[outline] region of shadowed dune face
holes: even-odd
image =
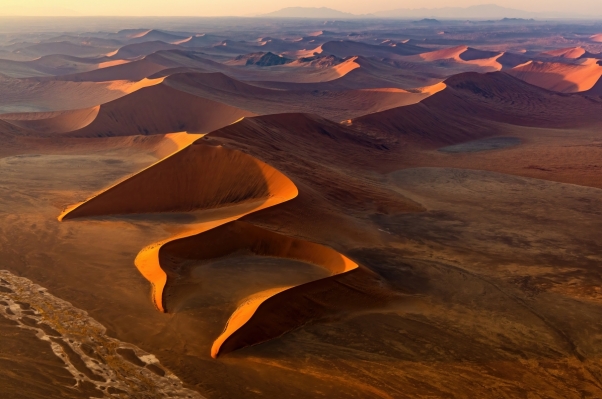
[[[263,201],[278,195],[288,196],[296,192],[295,186],[283,175],[269,166],[239,151],[197,143],[189,146],[129,178],[98,194],[85,202],[62,214],[61,220],[73,218],[117,214],[127,214],[169,212],[186,212],[203,209],[209,209],[250,202]]]

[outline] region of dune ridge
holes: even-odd
[[[334,297],[321,298],[327,293],[350,289],[345,283],[341,289],[337,279],[361,268],[358,264],[333,249],[321,245],[271,232],[238,220],[244,216],[290,200],[298,196],[298,189],[290,179],[269,165],[243,152],[214,145],[211,139],[176,134],[169,138],[178,149],[172,154],[136,174],[121,181],[83,202],[66,208],[57,219],[62,221],[74,218],[116,214],[196,211],[197,221],[178,234],[150,245],[140,251],[135,260],[136,267],[151,284],[151,299],[158,311],[167,312],[167,306],[164,292],[169,282],[169,275],[165,267],[173,256],[200,259],[216,258],[244,250],[259,256],[276,257],[297,260],[321,267],[330,272],[332,276],[295,286],[277,288],[255,294],[245,299],[228,320],[224,330],[212,345],[211,354],[214,358],[242,347],[259,343],[281,335],[324,313],[328,309],[347,309],[351,304]],[[293,318],[282,315],[281,323],[270,322],[266,314],[286,312],[289,306],[298,317]],[[360,286],[374,279],[372,273],[362,267]],[[313,303],[332,302],[327,305],[308,305],[299,309],[297,304],[308,300]],[[353,306],[360,306],[371,301],[356,300]],[[367,290],[379,291],[373,286]],[[364,282],[365,276],[372,276]]]
[[[88,125],[78,130],[71,131],[65,135],[77,137],[119,136],[137,134],[145,135],[154,134],[162,134],[179,131],[187,131],[193,133],[206,133],[230,124],[244,117],[254,116],[251,112],[187,93],[162,84],[163,78],[156,78],[157,84],[143,88],[110,102],[101,105],[97,117]]]
[[[64,133],[83,128],[91,123],[96,117],[100,109],[100,105],[94,107],[77,110],[67,111],[45,112],[21,113],[6,114],[0,115],[0,119],[19,127],[41,133]]]
[[[506,71],[507,73],[528,83],[550,90],[566,93],[583,92],[592,88],[602,75],[602,67],[595,62],[586,62],[580,65],[550,62],[534,61],[529,61]]]

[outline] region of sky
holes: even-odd
[[[0,16],[26,15],[35,16],[77,15],[87,16],[91,15],[98,16],[251,16],[274,11],[286,7],[300,6],[305,7],[327,7],[351,13],[360,14],[403,8],[467,7],[472,5],[496,3],[501,6],[528,11],[565,12],[602,16],[602,0],[497,0],[426,0],[373,0],[367,1],[345,0],[0,0]]]

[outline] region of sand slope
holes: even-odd
[[[63,81],[55,79],[16,79],[0,76],[0,114],[23,112],[45,112],[71,110],[93,107],[116,99],[141,88],[160,83],[162,79],[154,80],[128,81],[86,82],[77,82]]]
[[[574,59],[580,58],[586,54],[586,50],[581,47],[568,47],[570,48],[565,48],[554,50],[548,51],[541,54],[547,56]]]
[[[416,103],[442,89],[445,85],[441,84],[410,91],[392,88],[326,91],[313,92],[301,89],[293,90],[279,90],[264,88],[245,83],[229,77],[221,73],[182,73],[172,75],[165,80],[165,84],[176,89],[198,96],[221,102],[259,114],[265,114],[291,112],[314,113],[338,122],[347,119],[392,108]]]
[[[166,43],[159,40],[153,41],[145,41],[141,43],[131,44],[124,46],[120,48],[114,53],[110,54],[111,58],[120,59],[126,59],[133,58],[146,55],[162,50],[166,50],[177,49],[178,46],[170,43]]]
[[[61,111],[41,113],[32,113],[8,114],[0,115],[0,119],[17,126],[41,133],[64,133],[80,129],[90,124],[96,117],[101,107],[99,106],[79,110],[67,111]]]
[[[172,88],[162,84],[141,89],[117,100],[102,105],[95,120],[86,127],[69,133],[70,136],[83,137],[90,137],[158,134],[179,131],[187,131],[193,133],[205,133],[219,128],[236,121],[241,118],[254,115],[252,113],[220,103],[195,96]]]
[[[361,117],[352,121],[353,125],[363,129],[377,131],[384,135],[396,135],[399,140],[417,142],[427,145],[447,145],[500,134],[500,126],[493,122],[526,126],[543,127],[581,126],[596,123],[599,103],[593,102],[580,95],[569,96],[550,92],[528,84],[501,72],[485,74],[469,73],[453,76],[445,81],[446,88],[418,104],[390,110]]]
[[[342,41],[330,41],[322,44],[321,49],[323,54],[332,54],[341,57],[359,56],[360,55],[368,57],[389,56],[400,55],[412,55],[426,52],[429,50],[409,44],[400,43],[391,46],[387,45],[373,45],[347,40]]]
[[[205,210],[215,209],[219,211],[202,214],[202,221],[187,227],[185,231],[173,237],[151,245],[140,252],[135,262],[140,272],[151,282],[153,302],[160,311],[168,310],[163,292],[170,279],[170,263],[174,258],[203,259],[217,258],[242,251],[249,251],[256,255],[299,260],[325,268],[333,276],[293,287],[282,287],[255,294],[245,299],[230,318],[223,332],[215,341],[211,350],[212,357],[277,337],[314,319],[333,312],[384,303],[387,296],[375,275],[339,253],[324,246],[270,232],[235,220],[245,215],[289,200],[297,196],[297,188],[288,178],[270,166],[239,151],[203,144],[203,139],[182,149],[135,175],[113,186],[82,203],[68,208],[59,216],[59,220],[98,215],[136,213]],[[350,278],[345,275],[356,272]]]
[[[602,75],[602,67],[594,62],[579,65],[569,64],[532,61],[509,70],[506,72],[512,75],[531,84],[550,90],[567,93],[580,92],[588,90],[592,88]]]

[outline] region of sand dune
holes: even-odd
[[[592,88],[602,75],[602,67],[595,62],[577,65],[536,61],[532,61],[507,71],[511,75],[531,84],[550,90],[566,93],[582,92]]]
[[[137,43],[155,41],[160,41],[173,44],[180,41],[188,39],[188,37],[174,34],[154,29],[145,32],[141,32],[133,35],[127,42],[133,43]]]
[[[144,78],[155,77],[164,77],[182,70],[192,69],[198,72],[212,72],[218,70],[229,70],[224,65],[199,57],[196,53],[179,50],[167,50],[153,53],[139,59],[125,63],[121,60],[114,60],[118,64],[112,65],[106,65],[104,68],[81,73],[65,75],[57,78],[61,80],[78,81],[89,81],[98,82],[114,80],[140,80]]]
[[[63,55],[79,57],[99,57],[104,55],[108,52],[115,50],[115,47],[100,47],[88,45],[76,44],[66,41],[57,42],[40,43],[15,50],[16,53],[27,56],[32,58],[36,58],[48,55]]]
[[[74,81],[101,82],[120,80],[139,81],[167,68],[173,66],[169,63],[162,64],[158,57],[146,57],[142,59],[124,63],[117,59],[113,65],[105,64],[102,68],[91,70],[91,71],[65,75],[56,78],[62,80]]]
[[[488,71],[499,71],[504,67],[497,60],[505,54],[501,52],[486,51],[475,49],[464,45],[447,48],[442,49],[406,57],[408,61],[416,62],[421,61],[431,62],[442,61],[453,61],[461,64],[472,65],[484,68]]]
[[[328,247],[274,233],[243,222],[233,221],[196,235],[172,241],[163,246],[160,256],[161,262],[167,270],[171,270],[169,259],[181,259],[208,260],[244,252],[260,256],[294,259],[324,268],[333,276],[349,272],[358,268],[356,263]],[[293,291],[291,286],[273,289],[267,292],[261,292],[244,299],[242,303],[230,318],[223,332],[215,341],[211,350],[212,357],[246,346],[258,343],[282,334],[308,321],[308,315],[280,318],[277,323],[265,319],[255,320],[259,315],[258,309],[266,302],[274,302],[283,307],[289,307],[289,302],[294,302],[294,297],[301,301],[304,295],[311,297],[313,282],[309,282]],[[257,324],[262,325],[263,331],[257,332]]]
[[[16,79],[0,76],[0,114],[30,112],[46,112],[81,109],[96,106],[114,100],[143,87],[149,86],[160,83],[162,79],[135,81],[80,82],[63,81],[55,79]]]
[[[409,91],[392,88],[354,90],[322,91],[318,94],[305,90],[276,90],[259,87],[236,80],[221,73],[183,73],[173,75],[166,79],[165,84],[176,89],[201,97],[225,103],[260,115],[293,111],[307,113],[314,113],[338,122],[347,119],[387,109],[415,103],[442,89],[444,85],[430,86]]]
[[[95,119],[99,112],[100,106],[78,110],[37,113],[5,114],[0,116],[1,119],[14,125],[27,129],[41,133],[64,133],[80,129],[90,124]]]
[[[143,88],[114,101],[101,105],[97,116],[92,123],[81,129],[69,133],[70,136],[81,137],[89,137],[160,134],[178,131],[187,131],[193,133],[206,133],[224,126],[243,118],[254,115],[253,113],[213,101],[201,98],[172,88],[162,84]]]
[[[580,58],[586,54],[586,50],[581,47],[572,47],[568,48],[565,48],[554,50],[544,52],[542,55],[547,56],[564,58],[573,59]]]
[[[143,250],[136,259],[136,264],[140,271],[153,285],[153,301],[159,310],[164,311],[164,303],[162,294],[167,278],[159,262],[159,251],[164,244],[173,240],[198,234],[212,228],[239,218],[248,213],[289,200],[297,195],[297,188],[288,178],[268,165],[240,152],[198,143],[183,148],[172,155],[131,177],[113,186],[82,203],[69,207],[59,216],[59,220],[81,217],[114,214],[165,212],[178,212],[229,207],[221,218],[210,217],[207,221],[199,223],[185,232],[162,242],[154,244]]]
[[[563,126],[588,125],[595,123],[598,105],[579,95],[569,96],[553,93],[528,84],[501,72],[484,74],[468,73],[454,76],[445,80],[446,88],[417,104],[360,117],[352,121],[353,125],[363,129],[374,130],[386,135],[398,135],[400,139],[435,146],[448,145],[495,135],[503,131],[497,123],[502,123],[525,126],[558,128]]]
[[[216,210],[200,214],[200,221],[173,237],[151,245],[140,252],[135,261],[136,265],[145,278],[151,282],[153,302],[161,312],[169,309],[163,294],[171,275],[170,263],[174,258],[208,259],[226,256],[241,251],[249,251],[255,255],[295,259],[325,268],[333,276],[298,286],[277,288],[247,297],[230,318],[223,333],[216,339],[210,352],[213,357],[247,346],[269,340],[330,312],[368,306],[383,302],[387,296],[374,275],[346,257],[327,247],[267,231],[249,224],[234,221],[245,215],[289,200],[297,196],[297,188],[288,178],[270,166],[241,152],[203,144],[203,140],[188,146],[179,135],[182,147],[179,151],[135,175],[120,182],[82,203],[66,209],[58,220],[97,215],[202,210]],[[357,270],[360,274],[349,278],[342,276]]]
[[[127,62],[124,60],[109,60],[105,58],[83,58],[59,55],[44,56],[32,61],[20,61],[0,60],[0,73],[10,77],[21,78],[48,76],[55,76],[86,72]]]
[[[261,206],[277,197],[296,196],[295,185],[283,175],[271,167],[241,152],[204,144],[201,140],[194,144],[185,146],[173,154],[131,177],[114,185],[80,204],[72,207],[61,214],[60,220],[82,217],[117,214],[170,212],[187,212],[202,209],[210,209],[247,203]]]
[[[331,41],[324,43],[321,47],[322,52],[326,54],[332,54],[341,57],[346,57],[362,55],[368,57],[388,56],[390,57],[396,55],[411,55],[423,53],[428,51],[427,49],[409,44],[400,43],[392,46],[378,45],[373,45],[357,42],[345,40],[346,41]]]
[[[597,34],[590,36],[590,40],[592,40],[594,42],[598,43],[602,42],[602,34]]]
[[[459,46],[448,48],[427,52],[421,54],[415,55],[410,58],[413,60],[422,60],[431,62],[434,61],[448,59],[452,59],[459,60],[460,55],[468,49],[468,46],[461,45]]]
[[[157,40],[155,41],[145,41],[140,43],[132,44],[127,45],[120,48],[114,53],[109,56],[112,58],[125,59],[129,59],[147,55],[158,51],[165,50],[177,49],[178,46],[170,43],[166,43],[162,41]]]

